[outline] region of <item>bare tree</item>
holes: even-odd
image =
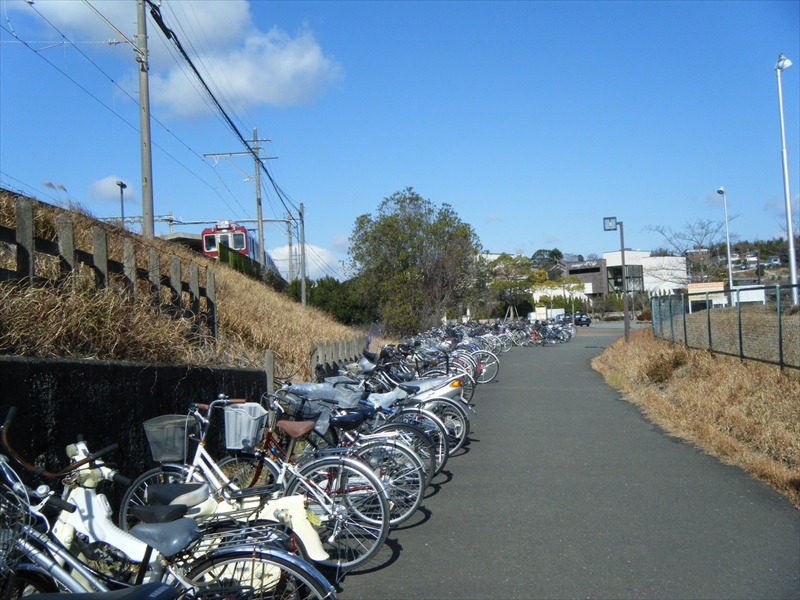
[[[662,237],[664,244],[657,252],[663,256],[670,253],[676,256],[685,256],[690,273],[694,280],[707,281],[716,278],[724,279],[727,275],[727,261],[713,255],[713,250],[725,247],[725,223],[706,219],[699,219],[693,223],[687,222],[681,230],[675,230],[667,226],[649,226],[647,230],[657,233]]]

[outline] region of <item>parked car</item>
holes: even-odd
[[[779,266],[781,265],[781,261],[780,257],[776,256],[772,256],[766,261],[766,265],[769,266]]]
[[[575,313],[574,318],[574,324],[577,326],[590,326],[591,322],[591,318],[585,313]]]

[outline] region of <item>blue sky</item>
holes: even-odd
[[[356,217],[376,210],[382,199],[409,186],[436,205],[447,203],[474,228],[486,251],[532,254],[542,247],[586,256],[620,248],[618,234],[603,232],[602,217],[615,216],[624,222],[626,247],[649,250],[665,245],[652,226],[680,229],[700,219],[724,220],[719,186],[726,187],[732,238],[754,240],[786,235],[775,61],[780,51],[795,63],[782,74],[789,180],[796,222],[800,214],[800,2],[656,2],[319,2],[162,0],[161,13],[244,136],[266,138],[267,167],[283,194],[281,198],[262,177],[264,218],[280,218],[303,203],[310,277],[336,273]],[[136,62],[129,45],[101,43],[122,38],[103,19],[132,41],[136,31],[135,1],[0,0],[0,184],[47,201],[75,201],[100,218],[120,215],[118,179],[126,182],[125,215],[141,215]],[[213,160],[202,155],[245,150],[219,114],[213,111],[175,50],[148,17],[153,158],[154,213],[190,220],[253,219],[256,215],[252,160],[245,157]],[[286,269],[285,224],[265,225],[265,246]],[[156,222],[156,232],[167,232],[167,224]],[[65,189],[45,188],[45,180]]]

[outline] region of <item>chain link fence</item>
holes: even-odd
[[[654,336],[695,348],[778,365],[782,368],[800,369],[800,306],[796,304],[799,290],[798,286],[782,285],[778,286],[756,286],[731,290],[709,291],[651,298],[652,328]]]

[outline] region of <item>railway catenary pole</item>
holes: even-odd
[[[212,153],[204,154],[203,157],[210,157],[216,160],[220,157],[228,157],[235,156],[252,155],[254,159],[254,169],[255,173],[253,179],[255,183],[256,195],[257,221],[259,252],[259,263],[265,265],[265,246],[263,232],[262,204],[260,178],[260,149],[259,142],[267,142],[272,141],[268,138],[262,139],[258,139],[257,132],[257,128],[253,128],[252,150],[245,152],[217,153]],[[265,157],[270,160],[278,157]]]
[[[299,242],[300,246],[301,294],[301,305],[305,307],[306,305],[306,280],[305,257],[304,219],[304,208],[303,203],[300,203],[299,208]]]

